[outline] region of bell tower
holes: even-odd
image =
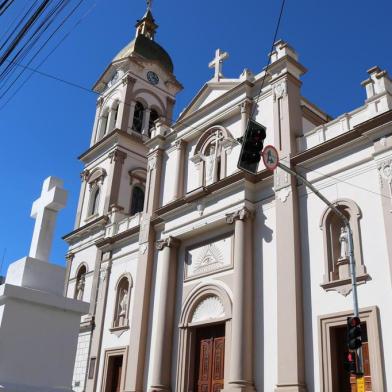
[[[156,24],[149,6],[143,17],[137,21],[135,38],[118,53],[100,77],[93,88],[99,95],[90,146],[90,148],[78,158],[86,165],[82,175],[82,187],[75,225],[76,230],[96,217],[110,213],[113,208],[126,214],[130,212],[132,202],[129,197],[130,189],[126,189],[128,184],[122,182],[128,172],[136,169],[146,171],[148,148],[144,144],[149,140],[156,121],[169,125],[172,121],[173,109],[176,94],[183,88],[173,74],[173,64],[169,55],[154,39],[158,25]]]
[[[75,297],[76,291],[86,302],[90,302],[89,314],[82,317],[73,381],[73,387],[76,392],[96,390],[99,370],[102,365],[100,355],[103,336],[108,329],[104,329],[106,304],[108,300],[108,289],[113,273],[112,249],[98,244],[112,241],[118,233],[130,228],[136,231],[146,219],[142,217],[149,203],[144,201],[146,189],[148,142],[157,132],[167,131],[171,123],[176,95],[183,88],[174,75],[172,60],[169,55],[155,40],[157,26],[149,6],[143,17],[137,21],[135,37],[115,56],[93,87],[94,91],[100,95],[97,100],[96,113],[89,148],[78,158],[84,163],[84,169],[81,174],[82,183],[77,210],[74,230],[63,238],[70,244],[67,256],[67,280],[64,293],[69,297]]]

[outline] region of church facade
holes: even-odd
[[[228,55],[218,50],[211,64],[214,74],[174,123],[172,119],[176,95],[183,88],[174,75],[172,60],[153,38],[157,27],[149,9],[136,26],[136,37],[112,61],[93,88],[99,93],[90,147],[79,158],[86,167],[81,174],[81,189],[74,230],[63,238],[68,241],[66,295],[91,303],[89,313],[82,317],[72,386],[76,392],[209,391],[356,391],[343,367],[346,319],[353,311],[348,261],[341,221],[312,191],[280,169],[272,173],[260,162],[256,176],[237,169],[241,140],[250,117],[267,127],[265,144],[276,146],[282,163],[301,173],[348,218],[353,231],[367,391],[385,391],[392,386],[392,336],[389,331],[392,324],[392,83],[387,73],[376,66],[368,71],[368,78],[362,84],[366,98],[362,107],[333,119],[301,95],[301,77],[306,71],[293,48],[283,41],[276,42],[268,70],[254,74],[246,68],[238,78],[225,78],[221,65]]]

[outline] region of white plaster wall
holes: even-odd
[[[0,380],[5,383],[18,383],[26,385],[39,387],[68,386],[72,379],[73,365],[76,351],[77,321],[77,315],[60,309],[13,298],[8,298],[2,313],[0,336],[1,349],[0,362]],[[48,347],[54,355],[47,355]],[[15,354],[13,358],[11,353]]]
[[[384,347],[385,372],[389,388],[392,386],[392,358],[386,354],[392,349],[392,339],[390,335],[388,325],[392,324],[392,316],[390,309],[392,297],[390,276],[382,209],[379,193],[379,184],[378,173],[372,161],[360,163],[345,171],[343,165],[356,162],[356,158],[371,153],[370,147],[335,161],[334,165],[323,165],[316,169],[321,173],[327,174],[330,168],[343,168],[342,172],[335,174],[337,181],[331,180],[316,183],[317,186],[322,186],[322,193],[331,200],[339,198],[347,198],[356,202],[360,208],[363,216],[360,222],[363,258],[367,270],[372,280],[358,287],[359,304],[361,308],[376,305],[380,308],[382,342]],[[345,297],[335,292],[326,292],[319,286],[323,282],[324,266],[323,241],[322,232],[319,227],[320,219],[325,207],[321,201],[312,194],[307,197],[301,192],[300,202],[301,210],[301,233],[304,240],[302,248],[304,287],[305,329],[307,360],[307,379],[308,385],[313,385],[314,379],[314,391],[320,390],[320,380],[318,330],[318,316],[352,309],[352,295]]]

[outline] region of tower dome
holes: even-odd
[[[168,72],[173,73],[173,63],[168,53],[156,42],[154,40],[155,33],[158,25],[156,25],[150,9],[148,9],[142,19],[138,20],[136,24],[136,37],[118,53],[113,60],[113,62],[122,60],[128,57],[139,56],[145,59],[159,62]]]

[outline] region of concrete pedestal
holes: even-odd
[[[59,392],[72,391],[72,376],[79,329],[80,317],[88,312],[88,304],[83,302],[63,297],[63,287],[65,275],[65,268],[29,257],[26,257],[10,265],[7,274],[5,282],[0,287],[0,392]]]

